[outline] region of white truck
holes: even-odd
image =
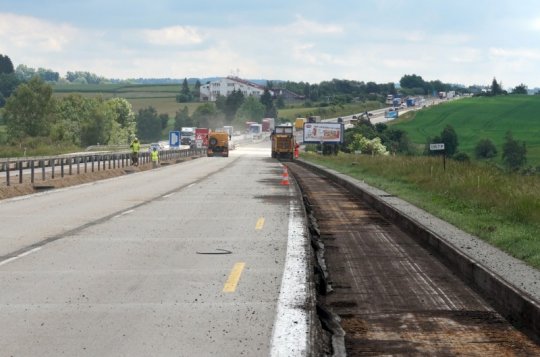
[[[181,130],[181,145],[188,145],[190,146],[195,144],[195,127],[182,127]]]

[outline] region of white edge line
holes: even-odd
[[[309,296],[308,273],[308,261],[306,249],[306,236],[304,224],[304,219],[300,216],[302,211],[291,197],[290,202],[286,259],[277,307],[276,317],[272,333],[270,356],[275,357],[305,356],[308,350],[309,328],[309,315],[305,308]]]
[[[130,209],[132,210],[128,210],[121,213],[113,217],[114,218],[118,218],[124,215],[134,212],[134,209]]]
[[[35,252],[41,249],[41,247],[38,247],[34,248],[30,250],[20,254],[17,256],[18,258],[26,256]]]
[[[12,257],[5,260],[1,262],[0,261],[0,266],[1,266],[17,259],[18,259],[18,256],[14,257]]]
[[[14,257],[12,257],[0,262],[0,266],[3,265],[4,265],[17,259],[31,254],[35,252],[40,250],[43,247],[37,247],[22,253]]]
[[[171,193],[167,194],[161,197],[165,198],[168,198],[174,195],[174,193]]]

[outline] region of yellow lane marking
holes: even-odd
[[[260,218],[259,218],[256,224],[255,229],[257,230],[261,230],[263,228],[265,221],[266,220],[262,217]]]
[[[229,293],[230,292],[234,292],[238,283],[243,270],[245,266],[245,262],[239,262],[234,265],[232,269],[228,279],[225,284],[223,290],[223,292]]]

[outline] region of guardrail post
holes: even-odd
[[[10,167],[9,158],[6,162],[6,185],[9,186],[10,186]]]
[[[31,177],[31,182],[33,185],[34,181],[34,161],[33,159],[30,163]]]
[[[87,165],[88,157],[86,156],[83,157],[84,163],[84,173],[87,173]]]
[[[65,177],[64,176],[64,159],[62,158],[60,158],[61,174],[61,178]]]
[[[51,159],[49,159],[50,164],[51,163],[50,167],[51,165],[51,178],[54,179],[55,177],[55,159],[53,158]]]
[[[18,161],[17,163],[19,171],[19,184],[22,184],[23,180],[23,163],[22,161]]]
[[[77,175],[81,174],[80,173],[80,161],[81,157],[79,156],[76,157],[77,163]]]
[[[73,158],[71,157],[66,160],[69,160],[69,174],[71,177],[72,173],[72,168]]]
[[[40,160],[39,165],[40,163],[42,174],[42,181],[45,181],[45,167],[44,160]]]
[[[108,163],[108,168],[110,171],[111,167],[111,155],[109,155],[111,154],[107,155]]]
[[[94,172],[94,155],[92,155],[91,158],[91,172]]]

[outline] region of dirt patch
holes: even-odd
[[[110,169],[99,171],[68,175],[66,173],[62,179],[59,175],[53,179],[47,176],[45,180],[36,177],[33,185],[30,181],[30,175],[24,175],[22,184],[19,183],[18,177],[12,177],[11,185],[7,186],[4,180],[0,185],[0,200],[20,196],[27,195],[52,189],[73,186],[128,174],[152,169],[152,163],[148,163],[137,167],[130,166],[122,168]],[[193,159],[188,157],[180,161],[178,159],[162,162],[163,165],[169,165]]]

